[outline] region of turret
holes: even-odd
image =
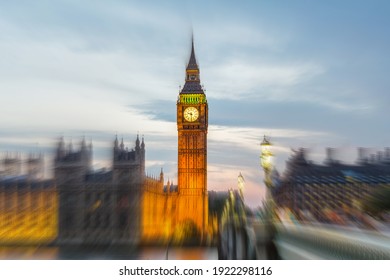
[[[137,152],[140,150],[140,143],[139,136],[137,133],[137,136],[135,144],[135,148]]]
[[[334,148],[328,148],[330,147],[326,148],[326,156],[325,163],[329,165],[339,164],[340,163],[335,156],[336,152],[336,149]]]
[[[113,145],[113,158],[115,161],[115,157],[116,158],[119,151],[119,143],[117,135],[116,134],[115,139]]]
[[[122,136],[120,147],[121,150],[124,150],[124,145],[123,138]]]
[[[86,150],[87,149],[85,139],[85,138],[83,135],[81,142],[80,147],[81,145],[81,150]]]
[[[170,190],[170,180],[168,179],[166,187],[166,192],[168,192],[169,194]]]
[[[65,138],[61,137],[58,143],[57,149],[57,153],[56,158],[60,158],[64,156],[65,156],[66,151],[65,150],[65,146],[64,139]]]
[[[30,154],[27,160],[27,175],[30,179],[34,180],[41,179],[43,178],[44,168],[44,162],[42,154],[35,155],[31,154]]]
[[[88,149],[84,139],[81,141],[79,150],[74,150],[72,143],[70,142],[67,150],[64,149],[65,145],[63,138],[61,138],[57,150],[57,155],[55,159],[55,178],[58,184],[60,185],[64,182],[72,183],[81,182],[84,180],[85,176],[91,168],[92,154],[92,149],[91,145]]]
[[[358,150],[358,164],[364,164],[368,162],[368,160],[367,149],[362,147],[359,147]]]
[[[119,149],[119,144],[117,135],[115,136],[114,145],[114,149]]]
[[[117,145],[117,138],[114,142],[113,167],[113,180],[118,182],[119,180],[124,182],[130,180],[131,182],[131,172],[135,171],[138,175],[137,179],[138,178],[142,178],[142,181],[145,176],[145,151],[140,143],[138,134],[135,143],[135,149],[130,150],[124,146],[123,137],[118,150]],[[131,185],[139,187],[141,183],[139,182]]]
[[[163,183],[164,181],[164,177],[163,168],[161,168],[160,177],[160,182]]]
[[[144,137],[142,137],[141,148],[141,150],[144,150],[145,148]]]

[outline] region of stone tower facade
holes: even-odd
[[[176,218],[179,225],[184,222],[194,223],[203,236],[207,228],[208,210],[207,185],[207,143],[208,121],[208,105],[205,93],[200,83],[199,68],[196,60],[193,39],[190,58],[186,70],[185,83],[180,92],[177,102],[177,119],[178,141],[178,187],[179,201],[177,209]]]

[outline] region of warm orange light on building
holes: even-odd
[[[156,240],[180,243],[190,238],[197,238],[205,240],[208,233],[208,206],[207,183],[207,140],[208,118],[208,105],[199,77],[199,69],[196,61],[193,42],[191,54],[186,70],[185,84],[181,90],[177,103],[178,152],[178,186],[168,182],[165,186],[162,172],[159,183],[152,179],[146,178],[142,204],[142,236],[144,241]]]
[[[199,70],[195,55],[193,41],[192,46],[191,55],[186,70],[186,75],[185,84],[181,90],[177,104],[178,153],[178,189],[179,197],[177,211],[177,223],[186,227],[188,223],[192,223],[203,237],[207,234],[208,220],[207,174],[207,142],[208,120],[208,103],[202,87],[200,83]]]
[[[26,181],[20,182],[14,181],[12,185],[3,183],[0,193],[0,244],[20,245],[45,244],[54,241],[58,234],[58,199],[56,190],[53,182],[45,181],[37,181],[32,183]]]

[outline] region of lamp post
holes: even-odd
[[[272,194],[272,189],[273,185],[271,175],[272,177],[272,172],[273,166],[272,164],[273,154],[271,151],[271,147],[272,145],[265,135],[261,144],[261,152],[260,159],[261,167],[263,168],[265,177],[264,182],[267,188],[266,196],[267,214],[267,218],[271,220],[269,221],[273,223],[274,205]]]
[[[265,173],[265,183],[268,189],[269,188],[270,188],[272,184],[271,180],[272,160],[273,155],[271,151],[271,146],[272,146],[268,139],[267,139],[265,135],[261,144],[261,157],[260,155],[261,161],[261,165]]]
[[[272,145],[265,135],[261,144],[261,154],[260,158],[261,160],[261,165],[264,171],[265,177],[264,182],[266,186],[267,190],[266,197],[266,219],[265,224],[266,246],[265,244],[266,259],[280,259],[277,248],[273,241],[276,235],[275,216],[275,204],[273,199],[272,190],[274,186],[273,184],[272,177],[273,165],[272,160],[274,155],[271,150]]]

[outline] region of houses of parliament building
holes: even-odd
[[[20,176],[22,161],[19,155],[6,155],[2,160],[0,179],[0,242],[4,244],[41,244],[52,243],[60,245],[75,244],[130,244],[180,242],[190,239],[196,239],[200,242],[205,241],[212,231],[213,223],[209,221],[207,182],[207,152],[208,106],[206,96],[200,83],[199,70],[192,41],[191,54],[186,68],[185,83],[180,92],[177,101],[178,159],[178,185],[165,181],[163,171],[157,176],[145,176],[145,140],[137,135],[135,142],[130,148],[125,147],[123,140],[114,139],[112,147],[112,170],[92,171],[92,144],[87,144],[83,138],[78,147],[67,145],[61,137],[55,151],[53,179],[44,179],[41,175],[43,168],[43,156],[32,156],[26,159],[27,175]]]

